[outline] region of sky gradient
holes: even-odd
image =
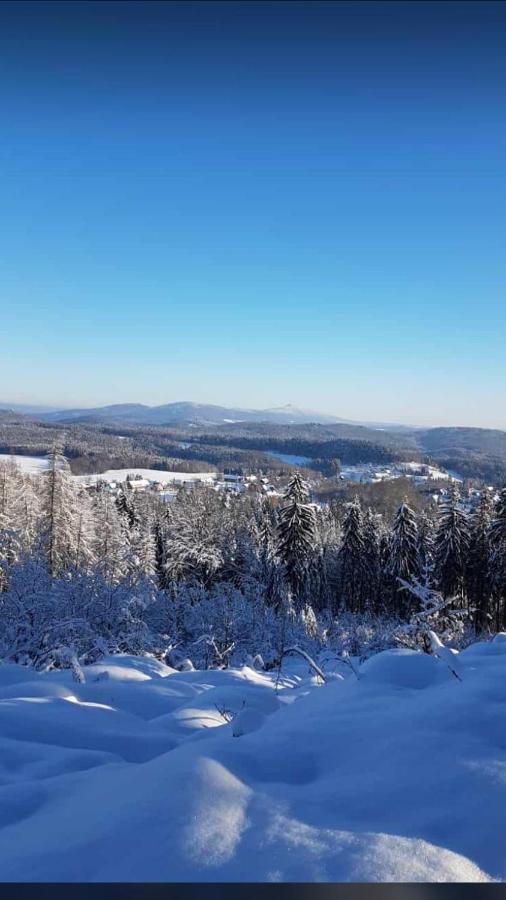
[[[1,309],[0,400],[73,406],[126,401],[160,403],[182,400],[260,407],[292,403],[354,419],[506,428],[505,178],[506,96],[506,3],[293,3],[5,2],[0,5],[0,305]]]

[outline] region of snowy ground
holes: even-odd
[[[131,467],[117,470],[108,470],[103,473],[78,476],[73,476],[76,481],[86,485],[91,485],[99,481],[124,483],[129,475],[137,475],[148,480],[163,483],[177,483],[192,482],[196,480],[207,482],[214,482],[217,472],[210,472],[192,473]],[[48,468],[48,457],[35,457],[18,455],[0,454],[0,460],[13,460],[25,474],[39,474]]]
[[[48,461],[46,457],[37,457],[18,455],[0,454],[0,462],[4,461],[13,460],[25,474],[38,474],[48,468]]]
[[[86,485],[90,485],[94,484],[98,481],[104,481],[120,483],[125,482],[129,475],[137,475],[149,481],[153,481],[161,483],[177,483],[192,482],[196,480],[212,482],[217,477],[215,472],[188,473],[163,470],[148,469],[131,467],[129,468],[114,470],[108,470],[102,473],[89,475],[75,476],[76,481]]]
[[[441,660],[411,651],[388,651],[363,664],[358,681],[353,675],[317,686],[302,663],[294,662],[276,691],[275,676],[245,668],[226,671],[176,672],[149,658],[113,657],[85,669],[86,684],[74,683],[69,672],[42,674],[14,665],[0,665],[0,881],[45,881],[483,881],[505,879],[504,830],[506,803],[506,634],[487,644],[473,645],[458,656],[460,682]],[[238,714],[229,724],[229,710]]]

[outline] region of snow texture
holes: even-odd
[[[388,881],[484,882],[506,878],[503,824],[506,805],[506,634],[487,642],[472,645],[458,655],[459,680],[454,677],[444,659],[405,649],[378,653],[345,679],[329,679],[323,686],[302,658],[287,658],[282,672],[260,672],[248,667],[207,671],[176,671],[150,657],[113,656],[83,668],[85,683],[75,682],[69,669],[42,673],[14,664],[0,664],[0,880],[13,881]]]

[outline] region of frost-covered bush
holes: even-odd
[[[42,560],[28,556],[11,570],[9,588],[0,594],[0,654],[2,658],[39,667],[63,665],[70,655],[88,661],[105,653],[118,652],[143,653],[153,649],[155,640],[145,620],[146,609],[154,601],[156,592],[149,582],[132,584],[127,580],[111,586],[100,575],[75,572],[59,578],[52,578]]]

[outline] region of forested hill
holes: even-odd
[[[273,425],[266,423],[237,423],[191,433],[192,444],[205,444],[209,446],[224,446],[257,451],[272,451],[316,459],[329,460],[337,457],[343,463],[378,462],[395,459],[413,459],[420,455],[418,447],[411,435],[397,434],[365,427],[345,424],[325,425],[314,424],[300,425]]]
[[[506,430],[464,427],[439,427],[413,433],[421,448],[429,452],[433,451],[440,452],[448,452],[456,450],[467,450],[477,453],[481,453],[493,456],[506,457]]]
[[[493,483],[500,484],[506,482],[506,430],[465,427],[441,427],[420,431],[415,431],[413,435],[421,452],[427,454],[445,468],[454,469],[466,477],[478,478]]]
[[[413,460],[430,461],[468,477],[499,485],[506,482],[506,431],[475,428],[444,427],[429,429],[383,429],[344,423],[283,424],[264,422],[241,422],[199,425],[195,423],[169,426],[107,422],[88,424],[53,422],[0,409],[0,453],[45,454],[59,436],[75,472],[101,471],[126,465],[165,466],[169,458],[172,466],[178,459],[191,467],[205,462],[215,466],[236,465],[256,467],[269,465],[267,454],[271,452],[304,457],[317,469],[332,474],[334,459],[344,464],[371,463],[383,464],[390,461]]]

